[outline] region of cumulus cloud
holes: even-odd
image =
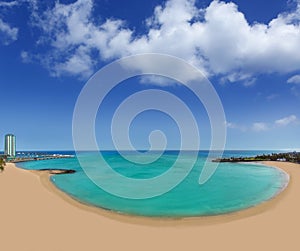
[[[293,76],[287,80],[287,83],[292,84],[300,84],[300,75],[296,75],[294,76]]]
[[[226,127],[228,128],[235,129],[237,127],[235,123],[230,122],[226,122]]]
[[[290,115],[292,116],[285,117],[281,119],[275,121],[275,124],[278,126],[286,126],[297,121],[297,117],[294,115]]]
[[[252,128],[252,130],[256,132],[260,132],[269,130],[269,128],[267,124],[263,122],[255,122],[257,123],[253,123]]]
[[[36,9],[33,15],[33,23],[41,30],[43,34],[38,42],[40,44],[50,43],[52,59],[43,63],[56,75],[68,74],[88,76],[93,72],[99,62],[106,62],[124,56],[140,53],[145,53],[149,52],[170,54],[186,60],[200,69],[208,75],[220,75],[224,81],[235,82],[243,82],[246,86],[255,83],[255,74],[268,73],[289,73],[300,69],[300,52],[299,48],[300,40],[300,6],[299,2],[291,13],[281,13],[267,24],[261,23],[249,24],[243,13],[238,10],[238,6],[233,3],[227,3],[217,0],[212,1],[209,6],[203,9],[197,8],[194,0],[169,0],[163,5],[155,7],[153,15],[146,20],[146,32],[142,35],[136,35],[134,31],[126,26],[126,22],[115,18],[108,19],[100,23],[92,16],[93,0],[78,0],[74,3],[66,4],[56,2],[54,7],[41,13]]]
[[[243,132],[246,132],[247,131],[247,127],[242,125],[237,124],[232,122],[226,122],[226,127],[229,129],[235,129],[239,130]]]
[[[2,14],[0,17],[0,43],[5,44],[3,45],[8,45],[17,40],[18,34],[18,28],[13,27],[9,24],[2,19],[4,18],[1,18]],[[4,11],[2,10],[5,9],[18,5],[18,2],[16,1],[7,2],[3,1],[0,1],[0,11]]]
[[[64,73],[72,75],[77,75],[75,74],[80,73],[84,76],[89,76],[93,73],[92,71],[93,63],[91,58],[86,52],[86,48],[84,47],[78,47],[74,52],[74,53],[66,62],[60,63],[56,65],[55,66],[54,72],[60,74],[60,73]]]
[[[1,18],[0,21],[0,42],[5,45],[8,45],[13,42],[17,40],[18,33],[18,29],[14,27],[12,27],[7,23],[5,23]]]
[[[18,5],[18,2],[16,1],[7,2],[3,1],[0,1],[0,7],[12,7]]]
[[[31,61],[31,59],[27,51],[21,51],[21,54],[20,54],[22,62],[25,63],[30,63]]]
[[[171,79],[167,79],[169,78],[153,75],[145,75],[140,77],[140,83],[148,85],[149,84],[153,85],[166,86],[174,85],[175,81]]]
[[[79,0],[71,4],[62,4],[57,1],[53,8],[46,11],[41,14],[37,12],[33,12],[32,21],[33,25],[41,29],[43,35],[40,38],[37,43],[39,45],[50,45],[52,49],[48,52],[52,57],[45,57],[41,54],[40,61],[51,71],[52,75],[58,76],[66,74],[75,75],[82,77],[87,77],[92,74],[95,66],[100,60],[107,60],[119,57],[121,56],[120,52],[111,49],[111,47],[122,47],[122,40],[126,41],[126,37],[131,37],[131,31],[122,28],[123,22],[119,20],[107,20],[102,24],[98,25],[93,23],[91,13],[93,5],[93,0]]]
[[[232,129],[239,130],[243,132],[252,131],[257,132],[261,132],[271,130],[279,127],[283,127],[287,126],[291,124],[299,124],[299,121],[296,115],[291,115],[277,120],[273,122],[256,122],[251,125],[246,126],[231,122],[226,122],[226,126],[228,129]]]

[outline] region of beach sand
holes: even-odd
[[[221,216],[163,220],[121,215],[115,213],[86,206],[75,201],[54,187],[47,172],[37,172],[18,169],[12,164],[7,164],[4,172],[0,174],[0,250],[7,251],[48,251],[139,250],[237,250],[241,251],[248,250],[300,250],[299,230],[300,226],[300,165],[290,163],[264,162],[264,164],[275,166],[284,170],[290,175],[290,182],[287,188],[273,199],[258,206],[235,213]]]

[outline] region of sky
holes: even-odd
[[[211,82],[218,94],[223,106],[226,118],[227,136],[226,149],[270,149],[295,150],[300,149],[300,1],[295,0],[233,1],[185,0],[149,1],[127,0],[83,0],[47,1],[29,0],[7,1],[1,0],[0,5],[0,81],[1,99],[0,139],[7,133],[16,134],[18,150],[72,150],[72,118],[76,101],[82,89],[91,76],[104,66],[120,58],[141,53],[160,53],[175,56],[198,68]],[[201,149],[209,149],[211,133],[207,115],[203,106],[187,88],[174,81],[160,81],[154,78],[143,78],[137,77],[120,84],[102,106],[96,121],[96,131],[98,142],[105,149],[114,149],[110,135],[110,122],[116,108],[129,95],[135,92],[152,88],[167,91],[181,98],[190,108],[198,122],[201,140]],[[149,111],[141,114],[133,120],[129,134],[133,145],[138,149],[149,149],[148,134],[157,129],[164,131],[168,142],[167,149],[175,149],[181,146],[178,125],[167,115],[158,111]],[[4,148],[0,140],[0,151]]]

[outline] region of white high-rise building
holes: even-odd
[[[5,136],[5,145],[4,149],[5,155],[9,156],[10,157],[15,157],[16,153],[16,137],[12,134],[8,134],[6,135]]]

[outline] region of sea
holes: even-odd
[[[58,154],[75,155],[71,158],[46,160],[18,163],[18,167],[31,170],[48,169],[71,169],[76,171],[75,173],[54,175],[50,177],[52,183],[58,188],[74,199],[82,203],[123,214],[151,217],[188,217],[207,216],[225,214],[249,208],[264,202],[276,196],[288,183],[288,175],[279,169],[252,163],[220,163],[211,178],[205,184],[199,184],[199,176],[203,168],[209,152],[205,151],[197,151],[197,157],[190,171],[180,183],[168,191],[154,197],[137,199],[120,197],[107,191],[90,179],[79,163],[78,158],[83,156],[88,164],[95,166],[95,152],[84,152],[76,153],[72,151],[51,151],[43,154]],[[173,165],[179,155],[179,151],[165,151],[154,163],[142,164],[137,164],[130,161],[116,151],[104,151],[100,153],[114,171],[122,176],[137,180],[153,179],[167,172]],[[255,156],[259,154],[269,154],[277,151],[224,151],[223,157]],[[108,174],[106,181],[111,182],[111,186],[118,186],[125,191],[128,187],[120,183],[115,185]],[[182,154],[185,160],[182,164],[189,164],[189,151]],[[165,183],[171,182],[173,178],[171,173]],[[177,167],[176,173],[183,172],[184,168]],[[167,185],[158,183],[155,186],[162,186]],[[142,186],[137,189],[140,190],[146,189]],[[147,187],[147,189],[156,189],[160,187],[151,188]]]

